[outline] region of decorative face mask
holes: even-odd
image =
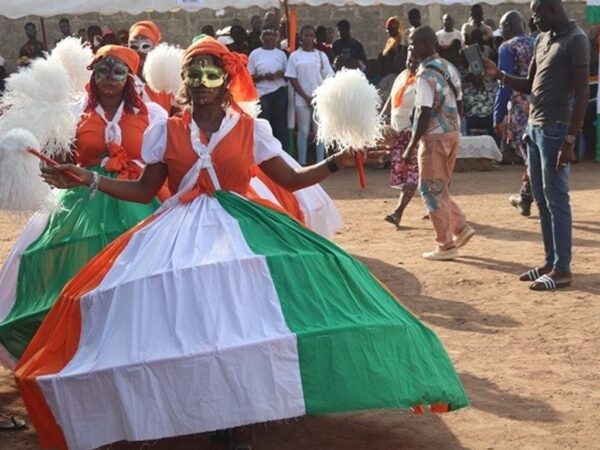
[[[150,52],[154,48],[154,44],[152,40],[148,38],[140,36],[137,36],[129,40],[129,47],[133,50],[139,53],[146,54]]]
[[[109,80],[117,82],[124,82],[127,78],[129,71],[128,66],[121,61],[111,56],[103,58],[94,66],[94,76],[96,81],[105,80]]]
[[[183,80],[186,85],[190,87],[195,88],[202,86],[212,89],[220,87],[225,83],[226,74],[222,69],[210,63],[196,63],[190,65],[183,70]]]

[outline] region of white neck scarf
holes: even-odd
[[[114,116],[110,121],[106,118],[106,114],[104,110],[101,105],[98,105],[95,110],[98,114],[104,121],[106,123],[105,134],[105,144],[116,143],[117,145],[121,145],[122,139],[122,134],[121,129],[119,123],[122,117],[123,113],[124,106],[124,102],[121,102]]]
[[[200,132],[199,128],[192,118],[190,125],[190,138],[193,150],[197,154],[199,158],[186,174],[183,178],[179,186],[177,193],[165,201],[157,211],[159,213],[177,204],[181,196],[192,189],[196,183],[202,169],[207,169],[210,178],[215,190],[222,190],[212,162],[212,153],[215,149],[218,143],[232,130],[239,121],[240,115],[236,113],[232,113],[229,110],[222,122],[219,130],[212,135],[210,140],[207,145],[202,144],[200,140]]]

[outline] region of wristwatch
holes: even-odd
[[[573,144],[576,142],[576,137],[573,135],[567,135],[565,139],[565,142],[572,145]]]

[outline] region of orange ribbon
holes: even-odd
[[[393,100],[393,105],[396,109],[400,108],[403,102],[403,98],[406,91],[408,87],[414,83],[416,79],[415,75],[408,71],[403,75],[403,79],[401,80],[401,84]]]
[[[137,165],[129,156],[125,150],[121,145],[111,142],[108,146],[109,157],[105,164],[104,169],[109,172],[118,173],[117,179],[133,180],[137,180],[140,176],[142,172],[142,168]]]

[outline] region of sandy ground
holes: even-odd
[[[541,262],[543,255],[537,218],[522,218],[507,202],[508,196],[518,190],[521,167],[503,167],[492,172],[460,173],[455,176],[452,191],[478,234],[462,251],[460,259],[453,262],[426,262],[419,255],[433,248],[431,223],[421,220],[423,209],[419,198],[407,208],[402,229],[398,231],[380,219],[394,206],[395,192],[387,188],[387,171],[367,171],[369,189],[360,192],[353,171],[341,172],[324,183],[345,218],[346,226],[334,241],[366,263],[375,275],[388,285],[406,306],[437,333],[445,345],[467,390],[472,406],[461,411],[440,415],[417,416],[409,412],[380,411],[301,419],[284,423],[254,426],[260,450],[289,450],[326,449],[345,450],[418,448],[433,449],[600,449],[600,276],[598,272],[600,243],[600,167],[591,163],[574,166],[572,178],[572,203],[574,211],[574,264],[575,282],[571,288],[555,293],[533,293],[515,277],[518,273]],[[112,445],[112,449],[206,449],[207,436],[201,435],[160,442]],[[0,415],[15,414],[27,417],[9,372],[0,370]],[[31,429],[0,435],[0,449],[38,449],[35,433]],[[22,225],[0,214],[0,261],[5,258]]]

